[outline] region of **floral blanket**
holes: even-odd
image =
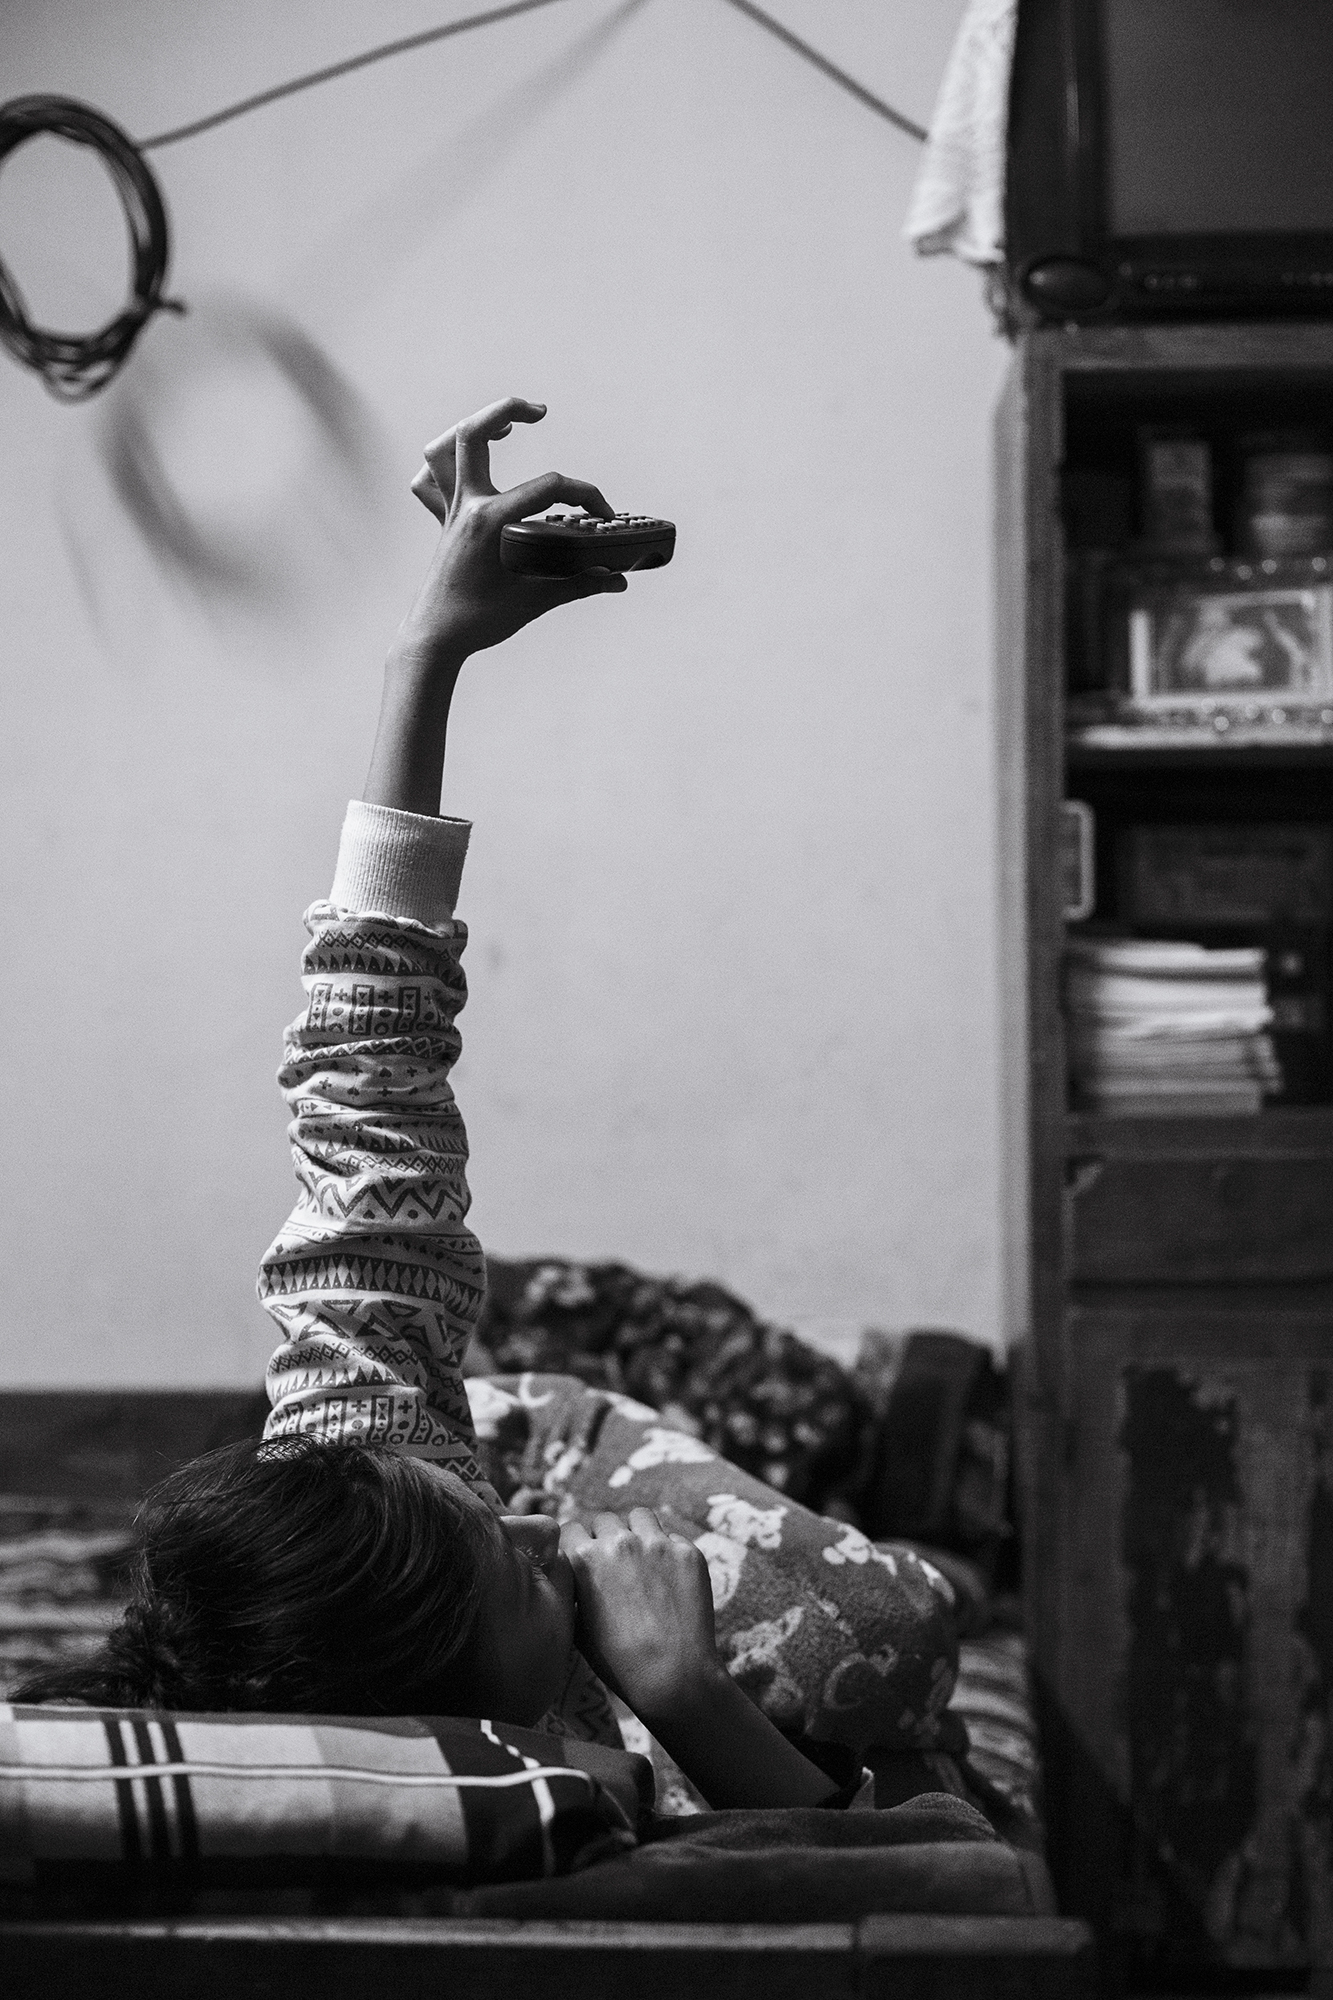
[[[718,1454],[815,1511],[848,1494],[862,1476],[874,1416],[873,1397],[832,1359],[815,1351],[790,1332],[763,1320],[742,1300],[715,1282],[651,1276],[619,1263],[586,1264],[556,1257],[517,1263],[488,1256],[486,1301],[469,1356],[469,1372],[564,1374],[652,1405],[676,1428],[701,1436]]]
[[[957,1717],[946,1713],[959,1662],[950,1586],[940,1572],[908,1545],[872,1542],[854,1526],[815,1515],[720,1457],[701,1438],[666,1425],[658,1411],[622,1395],[559,1374],[470,1377],[467,1386],[485,1471],[511,1511],[540,1510],[590,1525],[597,1512],[651,1506],[670,1531],[688,1534],[707,1558],[712,1585],[719,1652],[733,1677],[783,1731],[860,1751],[873,1745],[900,1750],[963,1753],[967,1736]]]

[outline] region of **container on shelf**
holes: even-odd
[[[1237,550],[1242,555],[1279,560],[1325,553],[1333,547],[1333,456],[1317,433],[1254,433],[1242,440],[1243,470],[1236,526]]]

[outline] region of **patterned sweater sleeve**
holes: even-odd
[[[466,822],[424,817],[354,801],[347,811],[331,898],[306,911],[305,1010],[286,1032],[279,1081],[293,1116],[290,1133],[300,1199],[260,1266],[258,1294],[280,1332],[268,1373],[269,1438],[296,1433],[379,1442],[447,1464],[485,1492],[460,1363],[485,1299],[485,1268],[480,1246],[468,1226],[467,1138],[448,1077],[461,1047],[455,1021],[467,994],[460,961],[467,930],[453,915],[469,830]]]

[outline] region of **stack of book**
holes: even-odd
[[[1125,1116],[1251,1115],[1260,1111],[1265,1097],[1282,1091],[1282,1075],[1268,1030],[1273,1018],[1265,978],[1265,953],[1257,948],[1209,949],[1194,943],[1113,939],[1076,939],[1070,941],[1067,986],[1071,1066],[1076,1100],[1082,1107]]]

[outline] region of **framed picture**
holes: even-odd
[[[1309,704],[1333,698],[1333,587],[1324,581],[1240,590],[1185,588],[1146,591],[1128,606],[1129,696],[1136,706],[1147,711],[1252,707],[1262,703]]]

